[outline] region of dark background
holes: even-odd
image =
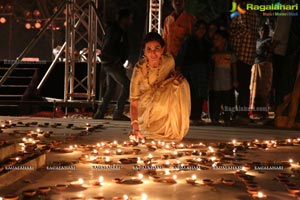
[[[5,17],[7,21],[4,24],[0,23],[0,60],[14,60],[24,49],[40,30],[38,29],[25,29],[25,23],[31,22],[33,26],[36,20],[41,20],[42,25],[53,15],[55,8],[63,1],[59,0],[33,0],[29,1],[13,0],[0,0],[0,17]],[[141,39],[147,30],[146,25],[148,17],[148,0],[99,0],[99,12],[104,25],[114,19],[115,14],[120,7],[130,7],[134,13],[134,24],[130,31],[131,54],[129,60],[134,63],[138,58],[140,54]],[[64,15],[62,14],[52,27],[59,27],[59,31],[50,27],[39,41],[29,53],[24,57],[37,57],[41,60],[52,60],[52,48],[62,44],[65,40],[64,25]],[[222,13],[228,13],[231,1],[227,0],[187,0],[187,10],[199,18],[205,19],[208,22],[216,18]],[[163,15],[162,20],[172,11],[170,0],[164,0],[162,15]],[[26,17],[24,13],[27,11],[33,13],[34,10],[39,10],[41,14],[38,18],[33,15]],[[79,42],[76,47],[78,51],[87,46],[85,42]],[[77,0],[78,4],[80,5],[83,0]]]

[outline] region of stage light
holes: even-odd
[[[39,14],[41,14],[39,10],[34,10],[33,13],[34,16],[37,17],[41,15]]]
[[[31,29],[31,24],[30,23],[26,23],[25,26],[26,29]]]
[[[36,29],[40,29],[41,27],[41,23],[37,21],[34,26],[35,26]]]
[[[53,8],[53,13],[56,13],[58,10],[58,8],[56,7]]]
[[[1,25],[2,24],[6,23],[6,18],[5,17],[1,17],[0,20]]]
[[[24,16],[27,18],[29,18],[31,14],[31,12],[27,10],[24,11]]]
[[[13,7],[11,6],[13,5],[7,4],[5,6],[5,11],[7,12],[11,12]]]

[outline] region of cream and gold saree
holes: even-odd
[[[186,135],[189,128],[190,104],[190,91],[188,83],[185,79],[180,83],[176,82],[173,77],[169,77],[174,71],[175,62],[173,58],[169,53],[162,56],[160,67],[156,68],[148,67],[146,59],[141,59],[136,65],[131,79],[130,92],[130,101],[138,101],[138,119],[141,133],[148,139],[169,140],[180,141]]]

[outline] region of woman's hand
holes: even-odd
[[[137,142],[139,142],[141,140],[145,139],[143,135],[141,134],[139,130],[133,130],[130,136],[128,137],[131,139]]]
[[[180,82],[184,79],[184,76],[181,74],[175,74],[174,79]]]
[[[174,81],[173,82],[177,85],[179,85],[182,81],[184,78],[184,77],[181,73],[176,71],[172,76],[174,79]]]

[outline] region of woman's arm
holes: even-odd
[[[138,108],[137,110],[138,104],[138,100],[134,100],[130,102],[130,109],[131,121],[131,125],[133,129],[133,131],[139,131],[138,114]]]

